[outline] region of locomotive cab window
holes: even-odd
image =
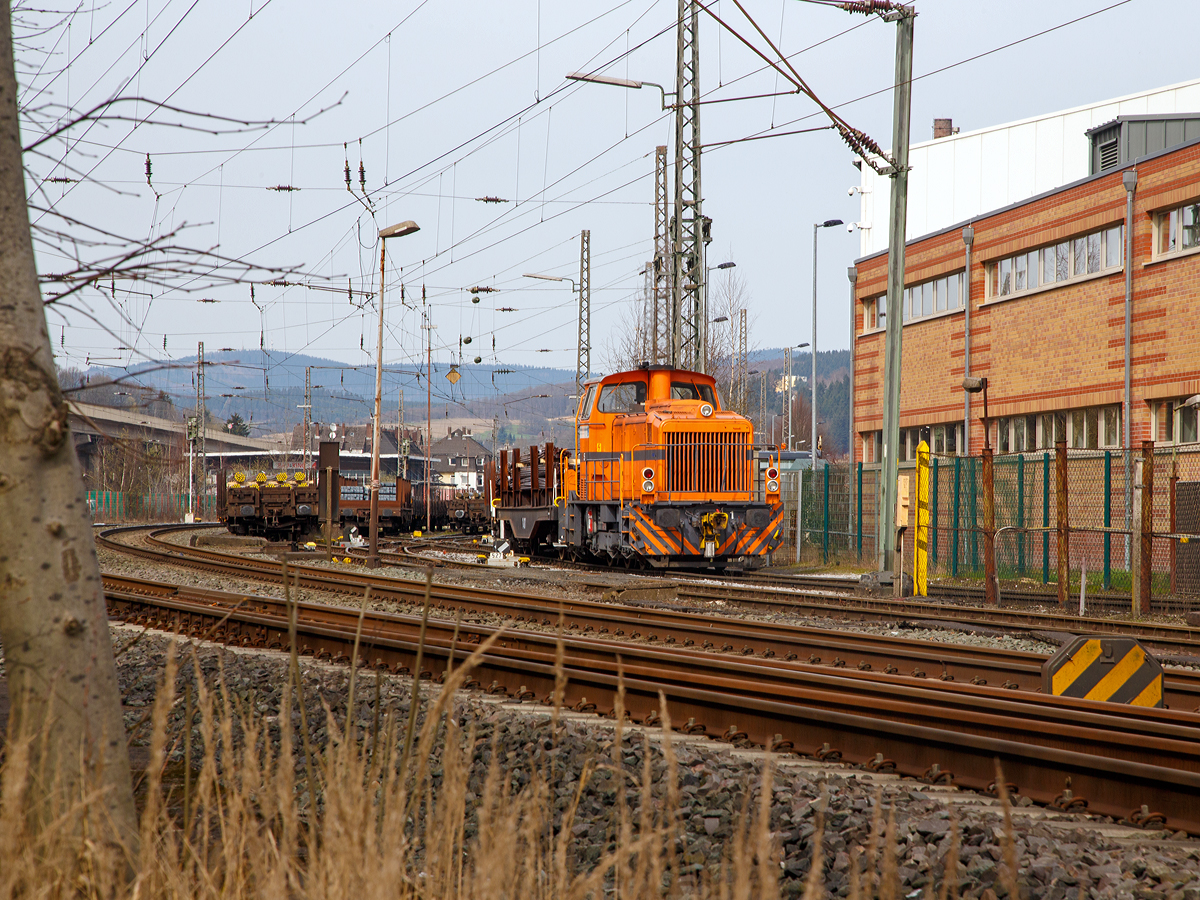
[[[685,382],[672,382],[671,389],[671,400],[702,400],[715,406],[716,402],[713,389],[710,385]]]
[[[594,398],[596,389],[596,385],[593,384],[588,387],[579,410],[579,419],[586,419],[590,417],[592,402]]]
[[[596,408],[598,412],[609,414],[640,412],[644,411],[644,406],[647,390],[646,382],[639,381],[605,385],[601,388]]]

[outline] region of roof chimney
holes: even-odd
[[[954,127],[951,118],[935,118],[933,125],[933,137],[935,140],[950,136],[959,132],[959,129]]]

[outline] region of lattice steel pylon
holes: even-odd
[[[705,362],[701,344],[704,320],[704,245],[707,230],[702,212],[701,170],[699,11],[695,0],[678,0],[676,93],[675,100],[675,169],[673,217],[671,222],[673,263],[671,364],[676,366],[703,370]]]
[[[590,230],[581,230],[581,247],[579,281],[578,335],[576,385],[576,397],[580,395],[583,383],[590,375]]]
[[[652,318],[650,324],[652,331],[650,343],[652,354],[651,361],[657,365],[670,359],[672,342],[672,308],[671,296],[673,275],[671,261],[672,238],[669,229],[666,145],[659,145],[655,151],[654,238],[654,258],[652,264]]]

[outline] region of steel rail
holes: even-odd
[[[1025,632],[1111,633],[1139,637],[1173,653],[1200,657],[1200,628],[1183,624],[1088,616],[1064,615],[1021,609],[973,607],[907,599],[901,600],[812,595],[796,590],[687,585],[679,585],[678,596],[680,600],[703,604],[722,602],[769,611],[786,609],[836,617],[853,617],[892,622],[924,618],[943,619],[979,627],[1016,627]]]
[[[568,704],[582,711],[612,708],[619,678],[623,683],[626,707],[636,719],[652,723],[657,715],[659,690],[665,693],[672,721],[683,727],[827,758],[832,757],[933,781],[950,779],[968,788],[988,789],[999,758],[1007,781],[1035,801],[1066,808],[1086,801],[1090,812],[1135,819],[1142,806],[1162,815],[1169,827],[1200,833],[1200,717],[1169,710],[1113,710],[1104,704],[1018,694],[994,688],[952,684],[915,684],[877,673],[829,673],[801,665],[727,660],[694,651],[665,650],[564,638]],[[214,637],[242,644],[287,647],[288,615],[284,601],[189,590],[109,597],[113,615],[198,636],[214,630]],[[506,633],[485,658],[478,675],[491,692],[527,700],[550,694],[554,684],[554,637],[541,632]],[[315,604],[297,604],[302,652],[348,661],[358,612]],[[414,663],[418,626],[417,618],[373,613],[363,636],[364,658],[370,665],[400,670]],[[444,671],[451,654],[461,657],[495,630],[483,625],[464,626],[458,647],[451,644],[444,622],[427,635],[424,651],[430,677]]]
[[[709,649],[728,654],[801,661],[833,667],[1006,687],[1030,691],[1041,690],[1044,655],[774,623],[764,623],[671,610],[637,608],[601,603],[467,587],[435,585],[431,593],[437,609],[493,614],[518,623],[529,621],[549,627],[562,616],[567,629],[596,635]],[[355,570],[338,571],[304,566],[291,566],[288,577],[296,586],[355,595],[370,587],[376,598],[417,605],[423,600],[424,586]],[[215,569],[238,576],[250,576],[276,584],[282,582],[282,564],[166,544],[170,562]],[[1185,670],[1172,671],[1164,683],[1165,702],[1171,707],[1192,710],[1200,707],[1200,672]],[[153,558],[162,551],[134,547],[127,550]],[[115,585],[114,576],[106,576],[106,585]]]

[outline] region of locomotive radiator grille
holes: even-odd
[[[748,435],[741,433],[715,432],[668,432],[663,435],[665,442],[665,490],[672,493],[695,493],[712,494],[747,493],[750,489],[750,467],[748,463]]]

